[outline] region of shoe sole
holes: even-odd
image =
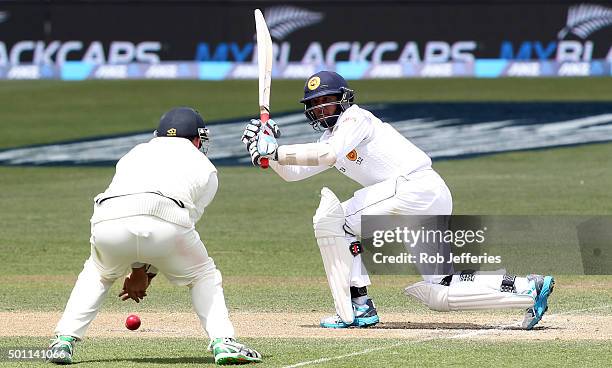
[[[378,316],[374,316],[363,318],[356,318],[352,324],[330,324],[320,323],[320,326],[324,328],[340,329],[345,328],[365,328],[376,325],[380,320]]]
[[[527,330],[533,329],[542,318],[548,309],[548,305],[547,301],[548,297],[553,293],[554,287],[555,282],[553,276],[545,276],[543,284],[542,289],[539,294],[533,308],[534,308],[535,316],[528,326]]]
[[[348,328],[352,326],[348,324],[330,324],[320,323],[320,327],[325,328],[335,329],[339,329]]]
[[[51,359],[49,359],[48,362],[51,363],[59,365],[68,365],[72,364],[72,360],[71,359],[69,360]]]
[[[244,356],[244,355],[232,353],[220,353],[215,356],[215,363],[219,365],[236,365],[243,364],[256,363],[261,362],[261,358],[253,358]]]
[[[380,320],[377,314],[374,316],[363,318],[358,318],[354,321],[353,326],[361,328],[365,328],[376,325]]]
[[[63,350],[61,350],[63,351],[52,353],[56,355],[47,359],[47,362],[59,365],[68,365],[73,363],[72,356],[72,355],[67,352]]]

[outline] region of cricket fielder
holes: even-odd
[[[379,322],[377,311],[367,293],[370,280],[361,259],[361,246],[357,239],[361,236],[361,215],[450,215],[452,211],[452,196],[445,182],[431,166],[431,158],[388,124],[354,103],[354,94],[343,77],[334,72],[322,71],[310,77],[305,84],[303,102],[308,122],[315,130],[324,132],[316,143],[278,145],[276,138],[280,136],[277,125],[272,121],[262,130],[260,121],[252,120],[247,126],[242,137],[254,165],[258,165],[260,158],[267,157],[273,170],[286,181],[302,180],[333,167],[364,187],[342,204],[330,189],[324,187],[321,192],[321,202],[313,218],[313,227],[334,301],[337,315],[321,319],[321,326],[328,328],[367,327]],[[519,277],[508,275],[484,275],[477,272],[454,274],[450,268],[447,274],[423,275],[424,281],[406,288],[406,293],[416,297],[434,310],[441,311],[499,308],[527,308],[523,328],[530,329],[538,323],[547,308],[547,299],[552,291],[554,282],[553,277],[534,275]]]
[[[189,287],[194,308],[210,340],[209,348],[213,353],[217,364],[229,364],[261,361],[261,354],[236,341],[224,299],[221,274],[201,241],[195,226],[214,197],[218,187],[217,170],[206,156],[209,140],[209,132],[197,110],[185,106],[171,110],[162,116],[154,138],[150,141],[136,146],[118,161],[115,175],[106,191],[96,196],[91,224],[91,254],[77,280],[62,317],[55,330],[56,336],[50,347],[53,354],[52,362],[60,364],[72,364],[75,342],[83,339],[88,327],[95,317],[112,284],[132,267],[132,273],[126,281],[121,295],[123,299],[131,298],[138,302],[144,296],[151,275],[143,277],[145,270],[154,275],[158,269],[172,284]]]

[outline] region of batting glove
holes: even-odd
[[[266,123],[264,127],[264,131],[267,134],[271,135],[275,138],[279,138],[281,135],[280,129],[277,124],[274,120],[270,119]]]
[[[260,166],[260,162],[261,156],[258,151],[257,146],[257,139],[255,139],[247,143],[247,150],[248,150],[251,157],[251,161],[253,165],[258,167]]]
[[[250,123],[246,126],[241,139],[244,144],[248,146],[249,143],[257,138],[257,136],[261,130],[262,124],[261,120],[257,119],[251,119]],[[268,120],[264,126],[263,130],[266,134],[271,135],[275,138],[279,138],[281,134],[280,130],[277,124],[274,120]]]
[[[261,129],[261,121],[257,119],[251,119],[250,123],[248,123],[243,133],[243,135],[241,139],[244,144],[248,146],[251,141],[255,140]]]
[[[261,157],[266,157],[273,160],[277,160],[277,154],[278,144],[276,139],[273,135],[263,134],[265,133],[260,133],[257,138],[257,151]]]

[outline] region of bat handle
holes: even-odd
[[[264,129],[265,125],[269,119],[269,114],[270,113],[264,112],[260,114],[260,119],[262,123],[262,129]],[[267,169],[269,166],[269,159],[266,157],[264,157],[260,159],[260,167],[263,169]]]

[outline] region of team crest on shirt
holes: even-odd
[[[307,84],[309,90],[314,90],[319,87],[320,83],[320,78],[317,76],[315,76],[310,79]]]
[[[353,150],[349,152],[346,156],[348,160],[353,161],[357,160],[358,154],[357,156],[357,152],[354,148]]]
[[[176,136],[177,130],[174,128],[172,128],[167,130],[167,136]]]

